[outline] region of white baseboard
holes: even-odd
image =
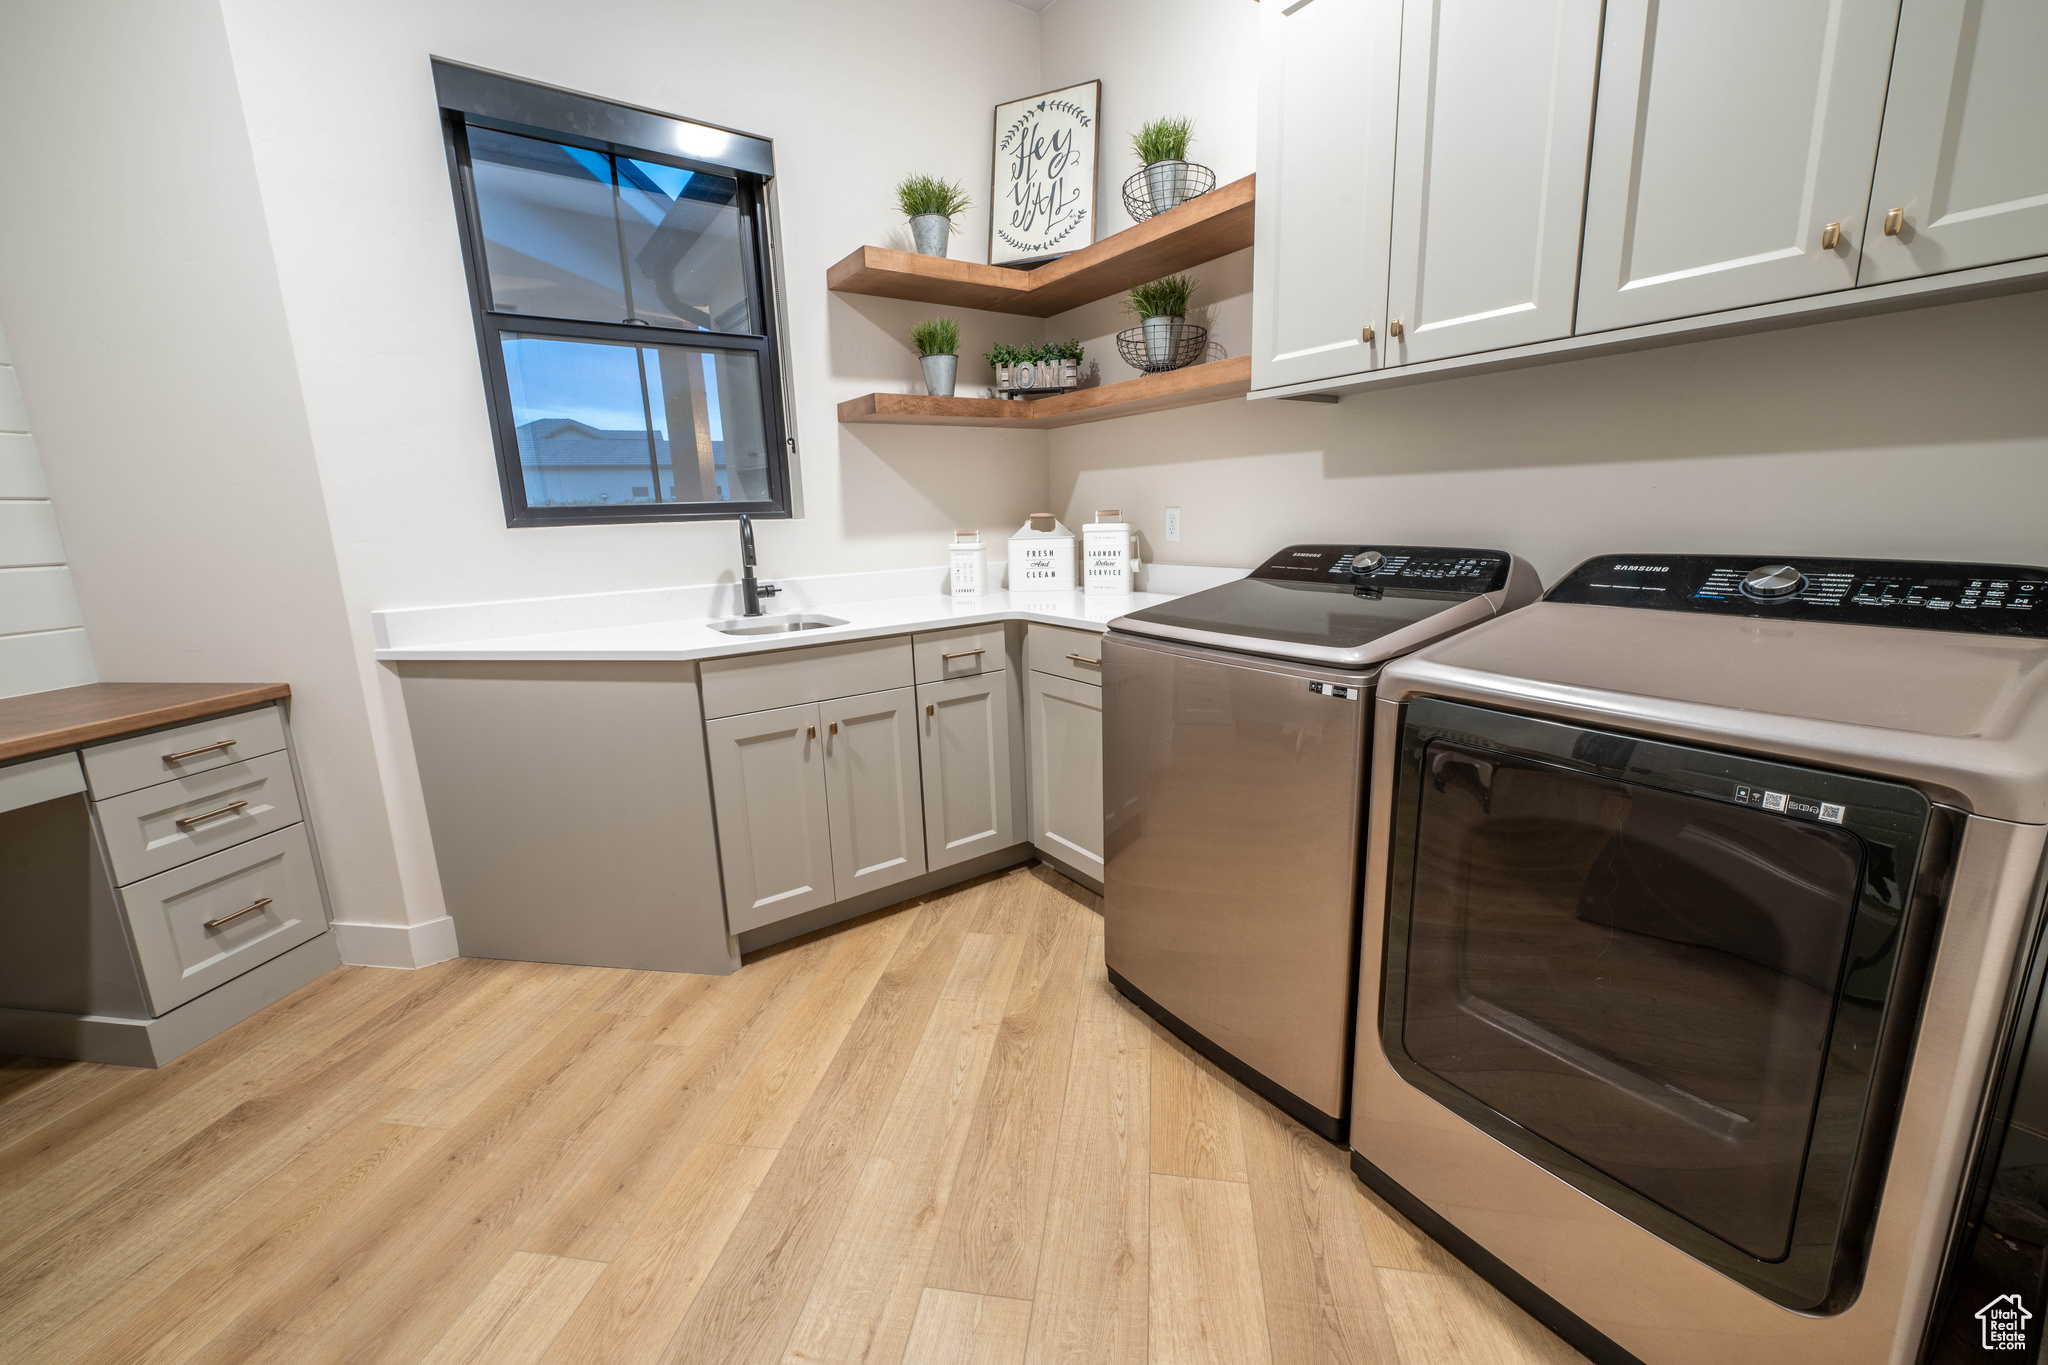
[[[460,956],[453,919],[446,915],[420,924],[400,925],[336,921],[330,925],[342,962],[352,965],[408,969],[426,966]]]

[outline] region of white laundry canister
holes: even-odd
[[[977,530],[959,530],[949,550],[951,594],[956,597],[981,596],[987,589],[987,569],[986,548]]]
[[[1094,521],[1084,526],[1082,536],[1083,591],[1091,595],[1118,595],[1133,592],[1138,564],[1135,533],[1117,509],[1097,509]]]
[[[1076,588],[1076,546],[1074,534],[1058,522],[1051,512],[1032,513],[1026,524],[1008,542],[1008,586],[1011,591],[1037,592],[1072,591]]]

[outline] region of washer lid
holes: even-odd
[[[1393,657],[1534,598],[1533,574],[1513,574],[1514,557],[1499,551],[1430,547],[1321,544],[1291,546],[1274,555],[1248,577],[1112,620],[1112,631],[1340,667],[1363,668]],[[1511,576],[1527,583],[1525,592],[1509,591]]]

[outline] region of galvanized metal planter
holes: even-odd
[[[928,396],[954,396],[957,374],[958,354],[930,355],[919,357]]]
[[[946,257],[952,228],[950,218],[942,214],[921,214],[909,218],[913,239],[917,253],[929,256]]]
[[[1150,164],[1126,179],[1122,188],[1122,196],[1126,210],[1135,223],[1176,207],[1214,188],[1216,176],[1210,168],[1186,161],[1163,161]]]

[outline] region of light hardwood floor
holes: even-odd
[[[9,1058],[0,1068],[0,1360],[26,1362],[605,1365],[1558,1365],[1582,1360],[1359,1186],[1340,1152],[1291,1123],[1160,1030],[1107,986],[1093,897],[1044,867],[1009,871],[768,952],[724,979],[465,959],[412,973],[343,968],[158,1072]]]

